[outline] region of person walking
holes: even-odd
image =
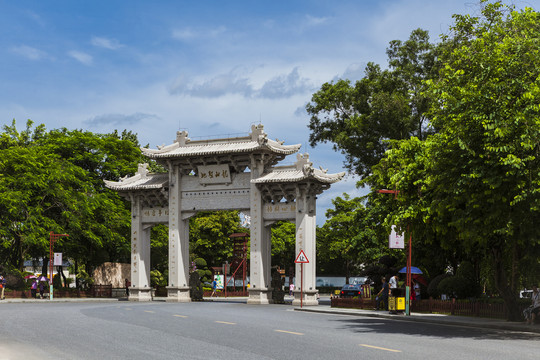
[[[6,284],[6,279],[2,276],[0,276],[0,288],[1,290],[0,299],[3,300],[5,299],[4,293]]]
[[[295,286],[294,283],[291,283],[289,286],[289,295],[292,296],[294,291]]]
[[[540,292],[537,286],[535,285],[534,284],[532,288],[533,292],[531,298],[532,303],[528,308],[524,310],[524,313],[527,324],[531,325],[535,323],[536,318],[540,312]]]
[[[380,303],[383,302],[384,304],[384,309],[388,311],[388,306],[389,286],[385,277],[381,278],[382,283],[382,287],[376,297],[376,310],[380,310]]]
[[[33,279],[33,281],[31,285],[31,297],[33,298],[37,298],[37,290],[38,286],[37,281],[36,279]]]
[[[129,297],[129,289],[130,283],[128,279],[126,277],[125,282],[125,286],[126,296]]]
[[[211,296],[212,298],[215,294],[217,298],[217,294],[216,291],[217,285],[217,281],[214,279],[212,283],[212,292]]]
[[[44,297],[44,286],[43,281],[40,281],[39,286],[40,298],[43,299]]]

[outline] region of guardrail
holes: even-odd
[[[90,292],[92,297],[108,297],[108,298],[112,297],[112,285],[97,285],[95,284],[91,286]]]
[[[446,300],[425,299],[411,302],[411,311],[416,312],[447,314],[461,316],[471,316],[488,318],[503,319],[507,319],[507,311],[504,303],[491,303],[479,301],[456,301],[456,299]],[[331,298],[331,307],[355,308],[362,309],[375,309],[375,301],[371,299],[353,298]]]

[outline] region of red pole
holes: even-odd
[[[301,263],[301,275],[300,273],[301,277],[301,309],[303,305],[303,263]]]

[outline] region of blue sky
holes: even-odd
[[[478,1],[437,0],[339,1],[151,1],[14,1],[0,0],[0,124],[5,125],[16,119],[20,129],[30,119],[51,129],[64,127],[102,133],[126,129],[137,133],[141,144],[154,146],[172,143],[178,129],[187,129],[191,138],[249,132],[251,124],[261,122],[271,138],[278,138],[288,144],[303,144],[301,152],[308,152],[314,164],[334,172],[342,171],[343,156],[333,152],[329,144],[308,148],[308,117],[304,109],[311,96],[323,83],[339,78],[360,79],[366,62],[373,61],[385,66],[387,44],[394,39],[406,40],[412,30],[419,27],[429,31],[433,40],[448,30],[454,13],[479,13]],[[317,223],[324,223],[324,210],[331,205],[331,199],[345,191],[354,196],[364,192],[355,188],[356,179],[350,176],[319,197]],[[526,6],[539,7],[540,1],[513,1],[520,8]],[[285,163],[295,162],[292,156]]]

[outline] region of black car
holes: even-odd
[[[347,297],[361,297],[362,293],[362,289],[360,284],[348,284],[344,285],[340,292],[340,297],[344,298]]]

